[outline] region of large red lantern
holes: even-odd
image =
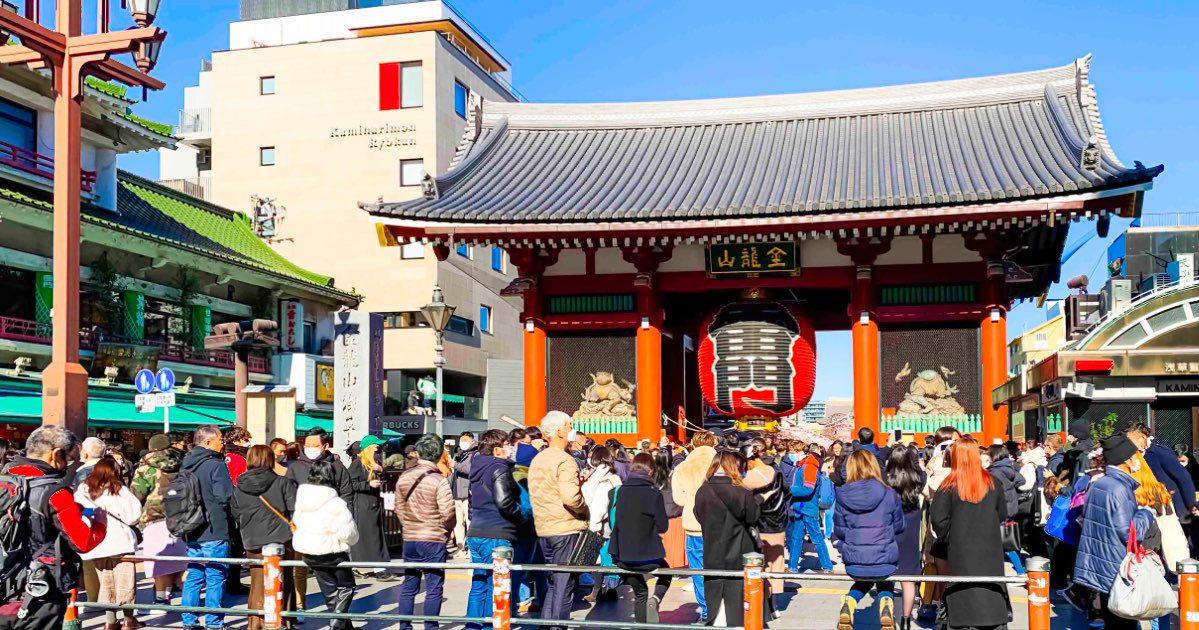
[[[717,309],[704,321],[698,353],[699,375],[702,394],[709,405],[719,412],[731,416],[756,416],[779,417],[797,413],[809,402],[814,388],[816,349],[814,329],[808,317],[794,305],[765,300],[734,302]]]

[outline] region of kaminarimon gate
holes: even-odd
[[[425,242],[444,260],[462,246],[502,247],[520,274],[502,293],[523,298],[524,419],[534,425],[549,408],[574,414],[575,426],[600,440],[656,438],[681,409],[692,424],[711,414],[767,419],[796,412],[809,401],[815,374],[815,331],[851,330],[853,371],[827,377],[852,381],[854,424],[879,428],[881,416],[966,423],[987,442],[1007,434],[1007,410],[990,405],[992,390],[1006,381],[1006,313],[1013,301],[1037,298],[1056,280],[1069,224],[1090,220],[1104,234],[1111,216],[1138,216],[1144,193],[1161,169],[1121,163],[1107,142],[1085,58],[1058,68],[973,79],[818,93],[670,102],[559,104],[482,102],[475,105],[450,170],[426,181],[422,200],[365,204],[388,244]]]

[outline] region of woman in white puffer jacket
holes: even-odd
[[[306,482],[298,487],[295,502],[293,548],[303,556],[317,580],[330,612],[341,613],[348,612],[356,584],[352,570],[347,567],[334,567],[330,565],[349,561],[348,551],[358,540],[359,534],[351,512],[343,499],[337,494],[335,469],[330,461],[323,460],[312,463]],[[352,626],[350,620],[334,620],[329,624],[332,630],[351,630]]]
[[[92,518],[107,518],[107,530],[103,541],[89,552],[80,554],[81,559],[94,563],[99,581],[98,603],[131,604],[135,601],[136,568],[133,563],[121,561],[120,556],[135,552],[137,542],[133,529],[141,515],[141,504],[131,490],[122,483],[118,466],[114,459],[106,456],[98,461],[86,479],[76,490],[75,499]],[[104,630],[132,630],[142,627],[133,610],[124,610],[124,624],[118,624],[116,610],[105,611]]]

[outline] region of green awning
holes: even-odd
[[[136,410],[132,395],[124,392],[100,392],[98,387],[89,392],[88,411],[88,426],[121,429],[125,428],[149,430],[161,429],[163,425],[163,409],[141,414]],[[39,383],[17,383],[10,381],[0,385],[0,422],[33,425],[42,425],[42,398]],[[192,430],[203,424],[234,424],[235,412],[231,396],[228,400],[197,401],[184,396],[177,396],[177,405],[169,410],[171,430]]]

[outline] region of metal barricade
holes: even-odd
[[[282,545],[266,545],[262,559],[131,555],[122,558],[134,563],[146,560],[262,566],[264,571],[263,609],[190,607],[154,604],[117,605],[74,601],[67,612],[69,617],[75,614],[74,607],[104,610],[157,610],[170,612],[213,613],[242,616],[262,616],[265,629],[277,630],[283,627],[284,619],[302,617],[333,620],[337,619],[422,622],[435,620],[447,623],[477,623],[498,630],[509,630],[514,626],[553,626],[658,630],[690,630],[691,624],[637,624],[626,621],[612,622],[589,620],[512,618],[512,571],[532,571],[589,573],[598,571],[595,566],[521,565],[513,563],[513,548],[507,547],[495,548],[491,563],[342,562],[335,565],[351,568],[436,569],[447,571],[491,570],[493,612],[491,618],[473,617],[407,615],[380,613],[335,613],[310,610],[295,612],[283,610],[283,567],[311,566],[302,561],[283,559],[284,549]],[[648,574],[611,567],[597,568],[606,574],[694,576],[744,579],[745,626],[731,630],[764,630],[765,579],[801,579],[807,581],[853,581],[853,577],[843,574],[777,573],[765,571],[763,554],[752,553],[743,555],[742,571],[722,570],[660,569]],[[1027,586],[1029,630],[1050,630],[1049,579],[1049,562],[1041,557],[1027,560],[1028,575],[1024,577],[984,576],[890,576],[888,580],[898,582],[925,582],[1019,584]],[[1199,561],[1189,560],[1179,563],[1181,630],[1199,630]]]

